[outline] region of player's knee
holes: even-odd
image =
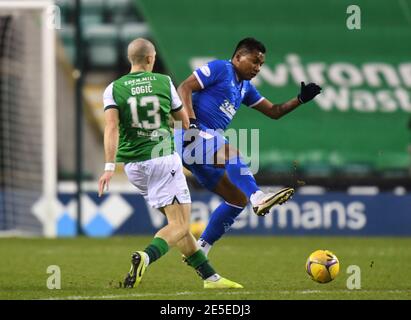
[[[190,223],[188,222],[186,223],[184,223],[181,227],[181,231],[183,235],[184,236],[188,235],[190,231]]]
[[[177,238],[182,238],[188,234],[190,229],[189,223],[185,221],[181,221],[177,222],[169,223],[173,230],[173,232]]]

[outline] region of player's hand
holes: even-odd
[[[193,118],[190,118],[190,122],[189,129],[187,130],[185,130],[183,138],[184,139],[183,144],[183,148],[184,148],[193,142],[197,136],[199,134],[200,130],[198,127],[197,120]]]
[[[114,174],[114,171],[105,171],[103,175],[100,177],[99,181],[98,196],[101,197],[104,192],[105,188],[108,192],[109,188],[109,183],[111,179]]]
[[[305,103],[312,100],[313,98],[321,92],[322,88],[316,84],[314,83],[310,83],[307,85],[306,86],[304,82],[301,82],[301,87],[300,92],[298,95],[298,99],[301,104]]]

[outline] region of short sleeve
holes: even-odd
[[[182,107],[182,103],[180,98],[172,81],[170,77],[169,77],[171,93],[171,111],[175,112],[180,110]]]
[[[212,85],[223,78],[226,73],[226,61],[222,60],[214,60],[199,68],[194,71],[193,73],[198,81],[202,88],[203,89]]]
[[[253,107],[259,104],[264,99],[255,87],[250,83],[247,91],[243,99],[242,103],[250,107]]]
[[[113,94],[113,82],[108,86],[107,86],[104,92],[103,96],[103,100],[104,110],[106,110],[112,108],[118,108],[117,104],[114,99]]]

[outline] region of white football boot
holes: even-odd
[[[291,199],[295,191],[293,188],[287,187],[280,190],[274,193],[265,193],[258,191],[251,196],[250,200],[252,204],[254,212],[257,215],[262,216],[266,215],[273,206],[277,204],[281,205],[290,199]]]

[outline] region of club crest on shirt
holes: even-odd
[[[207,77],[209,77],[211,74],[210,67],[209,69],[208,65],[203,65],[205,66],[200,67],[201,72]]]

